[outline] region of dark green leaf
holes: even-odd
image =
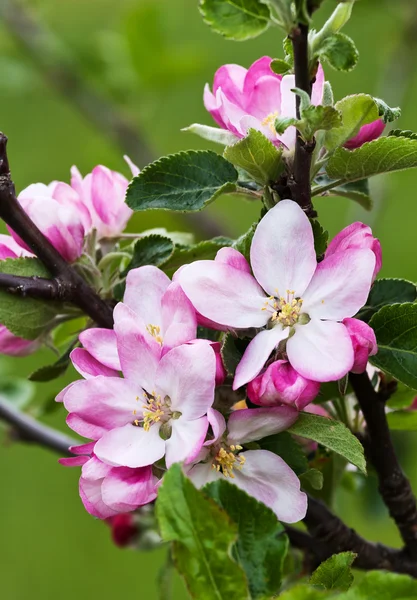
[[[239,340],[230,333],[225,336],[222,346],[221,350],[221,354],[224,366],[229,375],[234,376],[237,367],[243,355],[243,350],[239,347],[241,344],[241,340]]]
[[[387,419],[390,429],[404,431],[417,431],[417,410],[400,410],[396,411],[390,412],[387,415]]]
[[[291,468],[298,476],[304,473],[308,470],[308,462],[305,453],[300,445],[287,431],[268,436],[257,442],[262,449],[264,449],[274,453],[281,457]]]
[[[322,587],[327,590],[332,590],[345,591],[349,589],[353,582],[354,578],[351,569],[353,563],[357,555],[352,552],[342,552],[331,557],[320,565],[313,573],[310,579],[310,584]]]
[[[388,136],[403,137],[414,140],[417,140],[417,133],[413,132],[412,130],[408,130],[394,129],[395,130],[391,130],[388,134]]]
[[[364,94],[357,94],[348,96],[337,102],[334,108],[340,112],[341,116],[341,124],[327,131],[324,138],[324,145],[330,152],[357,135],[361,127],[370,123],[378,119],[378,107],[375,101],[371,96]]]
[[[233,243],[232,247],[237,250],[250,262],[250,249],[253,237],[256,229],[257,223],[254,223],[248,231],[241,236]]]
[[[348,150],[344,148],[338,148],[329,160],[326,168],[328,176],[332,179],[338,180],[342,183],[359,180],[383,173],[417,167],[417,140],[393,136],[386,136],[364,144],[355,150]]]
[[[252,38],[257,36],[267,29],[270,23],[270,12],[268,6],[259,0],[200,0],[200,10],[204,20],[213,30],[229,39],[240,41]]]
[[[170,277],[180,266],[199,260],[209,260],[214,259],[217,253],[222,247],[231,246],[233,241],[230,238],[218,237],[210,240],[206,240],[193,245],[185,247],[181,246],[176,246],[172,254],[167,261],[161,267]]]
[[[373,315],[379,311],[382,307],[396,303],[414,302],[417,298],[417,289],[414,283],[401,279],[388,278],[375,281],[372,287],[365,306],[359,312],[356,317],[368,323]]]
[[[356,466],[364,473],[366,473],[366,465],[363,448],[361,444],[358,440],[344,424],[338,421],[307,413],[300,413],[298,420],[287,430],[291,433],[314,441],[337,453]]]
[[[359,58],[359,53],[352,39],[343,33],[338,32],[324,40],[321,46],[319,53],[320,58],[326,60],[330,66],[337,70],[344,71],[351,71],[356,65]]]
[[[156,514],[162,539],[166,542],[173,542],[173,558],[179,572],[184,578],[191,596],[199,600],[248,600],[249,594],[245,574],[241,568],[231,557],[232,546],[237,540],[237,527],[214,501],[208,498],[183,475],[180,464],[174,464],[164,477],[156,503]]]
[[[282,149],[277,148],[260,132],[254,129],[250,129],[248,135],[243,139],[232,145],[227,146],[224,152],[224,157],[232,164],[243,169],[258,183],[262,185],[266,185],[277,180],[284,169],[284,164],[282,160]]]
[[[27,297],[26,298],[8,293],[4,290],[0,290],[0,322],[8,328],[15,335],[29,340],[33,340],[46,333],[54,324],[55,318],[59,312],[63,312],[60,304],[52,301],[44,301]],[[9,259],[0,261],[0,272],[22,276],[35,276],[49,278],[50,274],[48,272],[39,260],[35,258],[18,258],[16,259]]]
[[[393,121],[397,119],[401,116],[401,109],[398,107],[392,108],[387,105],[383,100],[378,98],[373,98],[377,104],[379,111],[379,116],[383,118],[384,123],[388,123]]]
[[[174,245],[171,239],[157,234],[153,234],[137,240],[134,246],[132,259],[123,275],[126,275],[128,271],[142,266],[149,265],[160,266],[167,262],[173,253],[174,249]]]
[[[386,372],[413,389],[417,389],[417,304],[411,303],[403,303],[382,307],[370,320],[369,325],[374,329],[378,344],[378,353],[369,359],[373,365]]]
[[[29,376],[29,381],[42,382],[47,382],[55,379],[63,375],[71,364],[70,355],[72,351],[78,342],[77,337],[73,342],[61,356],[58,360],[51,364],[38,369]]]
[[[196,211],[201,209],[220,195],[235,191],[238,177],[236,169],[221,156],[211,151],[187,151],[163,157],[144,168],[138,176],[134,178],[127,189],[126,202],[134,211],[153,209],[164,209],[174,211]]]
[[[327,248],[328,241],[329,235],[328,231],[324,229],[321,225],[318,220],[314,219],[309,219],[312,226],[314,239],[314,243],[316,254],[318,258],[324,255]]]
[[[220,505],[238,527],[238,539],[233,549],[233,555],[236,560],[243,568],[248,579],[251,598],[255,599],[272,594],[277,594],[281,585],[283,562],[288,550],[288,540],[283,527],[279,522],[275,514],[269,508],[226,480],[220,480],[205,486],[204,491]]]
[[[339,394],[342,398],[346,395],[348,387],[349,379],[348,380],[348,375],[345,375],[345,376],[337,381],[338,385]]]

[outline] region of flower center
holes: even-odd
[[[162,346],[163,342],[163,339],[160,333],[161,330],[159,326],[151,325],[153,324],[148,324],[146,328],[149,333],[154,337],[157,342]]]
[[[173,413],[171,409],[171,400],[168,395],[162,399],[161,395],[157,395],[155,391],[151,393],[144,392],[145,404],[141,407],[144,408],[142,419],[135,419],[132,423],[136,426],[142,426],[145,431],[149,431],[151,426],[157,423],[165,424],[172,418],[178,418],[175,412]],[[133,413],[134,417],[138,412],[134,409]],[[140,399],[137,396],[137,401]]]
[[[268,127],[274,135],[276,132],[275,125],[275,121],[279,114],[279,112],[278,111],[274,111],[265,117],[261,122],[262,125]]]
[[[305,313],[301,313],[303,302],[301,298],[294,298],[295,291],[287,290],[286,297],[277,297],[271,296],[265,301],[265,305],[261,310],[269,310],[272,312],[271,321],[273,324],[278,323],[284,327],[290,327],[296,324]],[[306,320],[307,319],[301,319],[300,323]]]
[[[212,464],[212,469],[222,473],[226,477],[234,478],[235,476],[233,472],[234,469],[242,470],[245,462],[245,457],[236,453],[243,449],[241,445],[231,445],[227,447],[221,446],[214,458]]]

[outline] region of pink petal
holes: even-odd
[[[363,373],[366,369],[369,356],[373,356],[377,353],[378,349],[375,333],[369,325],[358,319],[351,318],[343,319],[343,323],[346,327],[351,338],[354,351],[354,363],[351,370],[354,373]]]
[[[134,510],[139,506],[146,504],[154,500],[157,496],[155,488],[155,479],[152,474],[151,466],[138,469],[132,469],[125,467],[117,467],[113,468],[103,481],[101,490],[103,502],[113,510],[120,512],[128,512]]]
[[[324,71],[320,63],[318,69],[316,75],[315,81],[312,87],[311,103],[314,105],[318,105],[322,103],[323,98],[323,94],[325,79]]]
[[[71,352],[70,357],[73,365],[78,372],[86,379],[100,375],[111,377],[117,377],[119,373],[115,370],[107,367],[98,361],[86,350],[82,348],[76,348]]]
[[[159,435],[159,428],[158,424],[152,425],[148,432],[143,428],[129,424],[118,428],[113,429],[104,435],[95,445],[95,452],[98,458],[111,465],[135,468],[151,465],[163,457],[165,453],[165,442]]]
[[[287,349],[288,359],[291,364],[301,375],[314,381],[324,382],[337,380],[344,376],[352,368],[354,356],[351,340],[346,328],[341,322],[323,321],[314,318],[308,324],[297,326],[295,333],[287,342]]]
[[[82,474],[79,485],[79,493],[85,508],[89,513],[98,518],[103,519],[113,516],[118,513],[109,507],[103,502],[101,488],[103,479],[106,473],[112,468],[104,465],[105,469],[104,470],[100,467],[101,463],[94,457],[84,465]],[[97,472],[92,477],[88,477],[88,474],[92,474],[93,470]]]
[[[205,463],[200,463],[193,466],[190,470],[186,469],[186,473],[189,478],[197,488],[201,488],[208,483],[221,479],[224,477],[222,473],[212,468],[212,462],[207,462]],[[235,481],[231,479],[229,481],[233,483]]]
[[[95,422],[91,422],[87,420],[83,417],[75,413],[69,413],[66,419],[66,424],[74,431],[80,435],[86,438],[94,440],[98,439],[107,432],[108,428],[98,424]]]
[[[281,98],[280,117],[289,117],[296,118],[296,94],[290,90],[295,89],[295,76],[292,74],[283,76],[281,83]]]
[[[170,284],[163,296],[161,301],[162,311],[162,329],[164,352],[189,341],[195,338],[197,334],[197,320],[195,311],[190,301],[183,291],[179,283],[175,282]]]
[[[268,139],[273,142],[276,142],[277,138],[277,134],[269,125],[263,124],[262,120],[258,118],[251,115],[244,115],[239,122],[239,128],[245,136],[248,134],[250,129],[254,129],[261,132]]]
[[[184,345],[174,348],[162,357],[156,373],[156,389],[162,396],[167,395],[171,398],[172,410],[181,412],[183,420],[193,420],[205,415],[213,403],[214,397],[216,362],[213,350],[208,344],[193,344],[191,345]]]
[[[254,235],[251,247],[251,264],[255,277],[269,295],[286,297],[288,291],[294,292],[295,297],[300,297],[307,287],[313,275],[317,265],[312,228],[310,222],[303,211],[294,201],[284,200],[267,212],[258,225]]]
[[[235,478],[227,480],[240,488],[272,509],[280,521],[287,523],[296,523],[305,517],[307,509],[307,495],[300,491],[300,481],[290,467],[284,462],[282,458],[266,450],[253,450],[242,453],[246,460],[241,470],[234,470]]]
[[[236,328],[259,327],[265,325],[269,317],[262,309],[265,303],[265,295],[256,281],[250,274],[222,263],[208,260],[204,261],[197,261],[183,268],[178,276],[178,281],[195,308],[200,314],[218,324]]]
[[[129,272],[126,280],[126,290],[124,296],[123,303],[133,310],[142,319],[146,326],[151,325],[162,327],[162,316],[161,301],[163,296],[171,282],[167,276],[161,270],[154,266],[149,265],[134,269]]]
[[[128,183],[127,179],[120,174],[109,169],[101,165],[97,165],[92,171],[91,192],[92,203],[101,220],[106,224],[110,224],[118,219],[120,209],[124,204],[125,193],[127,188]]]
[[[245,77],[244,85],[243,89],[245,97],[249,96],[259,80],[264,77],[267,76],[275,78],[279,83],[282,79],[282,76],[276,74],[272,71],[270,66],[272,58],[268,56],[263,56],[252,64],[248,70]]]
[[[219,106],[219,114],[227,129],[236,135],[242,137],[243,133],[239,125],[242,118],[246,113],[240,106],[230,101],[220,87],[216,93],[216,100]]]
[[[352,317],[365,304],[370,291],[375,265],[375,255],[370,249],[350,250],[337,253],[327,257],[319,264],[309,286],[303,295],[303,309],[310,317],[335,320],[341,320],[346,317]]]
[[[228,430],[229,432],[227,437],[228,443],[235,444],[244,444],[252,441],[256,441],[273,434],[279,433],[287,429],[297,420],[299,413],[295,408],[288,406],[280,406],[278,407],[236,410],[230,416],[228,422]]]
[[[215,95],[211,92],[208,84],[205,85],[203,99],[204,105],[207,111],[208,111],[219,126],[224,129],[227,129],[226,125],[220,113],[221,101],[222,101],[220,95],[217,94]]]
[[[186,461],[193,462],[199,453],[203,445],[208,429],[208,421],[207,417],[202,417],[191,421],[187,421],[180,417],[178,420],[171,420],[172,430],[171,436],[166,442],[166,465],[168,469],[173,463]]]
[[[91,455],[92,454],[94,450],[95,442],[90,442],[83,444],[74,446],[70,446],[69,450],[75,454]]]
[[[205,442],[204,445],[210,445],[218,440],[223,435],[226,430],[226,423],[225,419],[222,414],[218,411],[214,409],[210,408],[207,413],[208,421],[211,427],[213,434],[213,438]]]
[[[92,328],[84,331],[79,335],[79,340],[87,351],[100,363],[112,370],[120,371],[121,367],[117,349],[116,333],[112,330],[101,328]]]
[[[246,272],[250,274],[251,273],[251,269],[249,264],[245,257],[241,253],[234,249],[230,247],[223,247],[218,251],[214,260],[217,262],[228,265],[236,269]]]
[[[287,337],[289,333],[288,328],[283,329],[278,325],[269,330],[264,330],[260,332],[255,336],[246,349],[244,354],[236,370],[235,376],[233,384],[233,389],[235,390],[247,383],[256,377],[261,371],[273,350],[278,346],[279,342]]]
[[[135,177],[140,173],[140,171],[139,167],[137,167],[136,163],[135,165],[128,155],[123,155],[123,157],[125,161],[129,167],[131,171],[132,176]]]
[[[64,466],[69,467],[75,467],[82,466],[89,460],[89,456],[76,456],[78,457],[74,457],[62,458],[58,460],[58,463]]]
[[[345,148],[352,150],[359,147],[363,144],[374,140],[378,138],[383,132],[385,128],[385,124],[382,119],[379,119],[361,127],[357,135],[347,141],[344,145]]]
[[[245,108],[248,113],[262,120],[263,119],[276,111],[278,117],[278,110],[281,104],[281,82],[271,71],[270,74],[259,78],[256,82],[250,95],[245,98]]]
[[[247,69],[235,64],[226,64],[219,68],[215,73],[213,87],[213,91],[215,94],[220,87],[228,99],[238,105],[242,106],[243,98],[242,94],[245,77],[247,73]]]
[[[38,350],[41,344],[41,339],[28,340],[18,337],[13,334],[4,326],[0,324],[0,354],[11,356],[26,356]]]
[[[0,260],[11,258],[15,258],[25,256],[33,256],[25,250],[16,242],[12,236],[3,234],[0,234]]]

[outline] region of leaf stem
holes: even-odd
[[[347,182],[346,181],[345,179],[339,179],[322,186],[319,186],[312,189],[311,194],[312,196],[316,196],[333,189]]]

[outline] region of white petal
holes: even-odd
[[[295,408],[288,406],[278,406],[278,407],[237,410],[230,415],[228,422],[228,429],[229,433],[227,437],[229,443],[236,444],[242,444],[253,441],[259,440],[263,438],[283,431],[289,428],[298,419],[298,412]]]
[[[193,421],[187,421],[181,418],[171,421],[172,429],[172,435],[166,442],[166,464],[168,469],[174,462],[181,462],[185,461],[190,462],[194,461],[201,449],[205,439],[208,427],[208,421],[206,417],[202,417]]]
[[[141,427],[137,427],[131,424],[114,429],[105,434],[95,445],[95,453],[98,458],[108,464],[116,466],[124,466],[133,468],[146,466],[154,463],[164,456],[165,452],[165,442],[159,435],[159,426],[156,424],[151,426],[148,432]]]

